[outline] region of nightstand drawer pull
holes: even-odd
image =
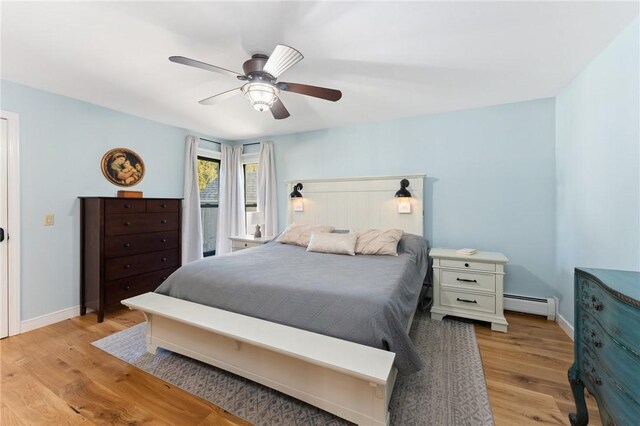
[[[473,283],[477,283],[477,280],[476,279],[470,280],[472,279],[468,279],[456,278],[457,281]]]
[[[248,244],[246,243],[245,242],[244,247],[248,247]]]
[[[475,300],[470,300],[458,298],[455,300],[462,302],[468,303],[472,303],[477,304],[477,301]]]
[[[469,267],[469,263],[465,263],[464,265],[465,267]]]

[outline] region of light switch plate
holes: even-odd
[[[411,205],[410,201],[401,201],[399,202],[398,203],[398,213],[407,214],[411,213]]]
[[[47,226],[53,226],[54,224],[54,214],[45,214],[44,219],[44,225]]]

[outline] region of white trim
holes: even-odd
[[[46,326],[71,318],[75,317],[80,315],[80,305],[61,310],[48,314],[43,315],[38,317],[23,321],[21,325],[22,329],[22,333]]]
[[[0,116],[7,120],[8,144],[8,180],[10,184],[8,188],[8,217],[7,230],[10,237],[10,244],[8,244],[9,259],[8,270],[8,282],[9,336],[20,334],[21,330],[20,317],[21,297],[20,252],[20,171],[19,142],[19,115],[13,112],[5,111],[0,111]]]
[[[557,322],[561,329],[570,337],[573,342],[574,340],[574,328],[562,315],[558,313],[556,319],[557,317]]]
[[[348,181],[368,181],[372,180],[405,179],[423,179],[426,177],[426,173],[416,173],[412,174],[401,175],[385,176],[377,176],[369,177],[365,176],[355,177],[330,178],[308,179],[286,179],[285,182],[289,184],[294,184],[300,182],[330,182],[341,181],[339,182]]]
[[[221,152],[216,151],[204,148],[198,147],[197,150],[197,155],[199,156],[220,160],[221,158]]]
[[[255,152],[257,153],[252,153],[242,154],[242,164],[246,164],[257,163],[259,162],[259,152]]]

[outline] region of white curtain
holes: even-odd
[[[264,217],[264,227],[262,231],[263,236],[275,236],[278,231],[277,187],[276,180],[274,145],[271,141],[261,143],[261,146],[258,167],[257,207],[258,211],[263,213]]]
[[[203,242],[198,179],[197,152],[199,140],[196,136],[188,135],[186,138],[185,155],[183,200],[182,223],[182,264],[203,258]]]
[[[237,145],[233,146],[225,144],[221,144],[221,151],[219,205],[216,250],[216,255],[225,254],[231,252],[231,245],[229,237],[238,235],[242,236],[246,234],[245,229],[244,176],[242,164],[242,157],[243,145]]]

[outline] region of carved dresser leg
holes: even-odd
[[[568,377],[574,398],[577,412],[569,414],[569,419],[572,426],[584,426],[588,424],[588,413],[584,396],[584,384],[578,376],[578,374],[575,362],[568,371]]]

